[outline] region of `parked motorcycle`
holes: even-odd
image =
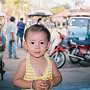
[[[61,33],[60,36],[61,41],[59,45],[57,45],[53,51],[53,53],[49,56],[54,60],[55,64],[56,62],[57,68],[60,68],[64,65],[66,61],[66,57],[65,52],[64,54],[65,49],[61,44],[63,41],[64,37]]]
[[[57,68],[61,68],[65,63],[66,61],[66,57],[64,53],[64,49],[59,45],[57,46],[56,47],[54,51],[50,57],[54,60],[57,66]]]
[[[70,57],[70,61],[75,64],[79,63],[81,65],[86,66],[90,66],[90,39],[86,40],[80,40],[82,41],[75,39],[71,41],[75,43],[73,44],[77,46],[70,52],[71,56],[68,57]]]

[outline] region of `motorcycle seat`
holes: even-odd
[[[74,42],[79,45],[81,45],[90,46],[90,39],[83,40],[73,39],[73,43]]]

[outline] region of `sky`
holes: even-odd
[[[71,6],[75,5],[74,4],[74,0],[30,0],[33,5],[33,6],[44,7],[50,8],[57,5],[61,5],[67,3]],[[82,0],[80,1],[84,1],[84,5],[88,5],[89,7],[90,3],[90,0]]]
[[[67,1],[70,2],[70,0],[61,0],[63,1],[59,0],[30,0],[31,2],[31,4],[36,5],[42,7],[47,6],[48,7],[52,7],[57,5],[60,4],[66,3]]]

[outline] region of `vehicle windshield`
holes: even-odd
[[[73,18],[69,20],[69,25],[72,26],[80,26],[81,27],[82,26],[87,27],[88,23],[88,19],[86,18]]]

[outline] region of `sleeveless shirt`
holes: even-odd
[[[52,66],[51,59],[50,61],[47,55],[46,57],[46,61],[47,59],[48,64],[45,71],[42,76],[37,76],[31,64],[30,55],[28,53],[26,56],[26,72],[24,76],[24,80],[30,81],[31,80],[45,80],[52,79]],[[32,89],[21,89],[24,90],[34,90]],[[51,90],[51,89],[50,88],[50,90]]]

